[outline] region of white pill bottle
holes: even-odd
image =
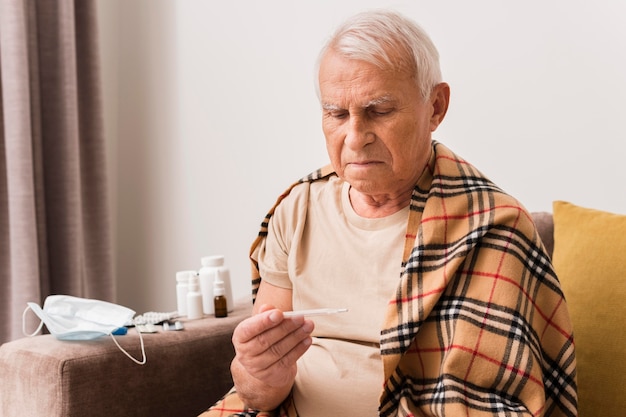
[[[227,306],[228,312],[232,312],[234,308],[234,304],[231,285],[230,272],[227,266],[225,266],[225,259],[223,255],[214,255],[201,258],[201,267],[198,272],[200,284],[200,290],[202,294],[203,310],[203,314],[215,315],[214,304],[214,284],[216,275],[214,271],[219,270],[219,274],[220,278],[224,283],[225,296],[227,301]]]

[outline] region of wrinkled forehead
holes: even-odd
[[[347,57],[335,52],[330,51],[323,59],[320,64],[319,77],[319,93],[322,104],[338,104],[342,101],[348,100],[353,103],[365,106],[389,102],[400,95],[416,92],[417,84],[411,73],[405,69],[388,66],[382,67],[371,62]]]
[[[354,91],[361,91],[376,87],[377,92],[373,95],[368,94],[368,100],[373,100],[382,97],[380,84],[405,85],[401,88],[409,88],[418,87],[419,83],[415,76],[415,72],[409,64],[400,60],[389,63],[382,59],[376,59],[371,56],[349,55],[329,47],[318,63],[317,79],[318,95],[321,100],[323,90],[349,88]]]

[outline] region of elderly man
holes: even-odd
[[[259,409],[286,416],[564,416],[576,416],[575,360],[571,324],[560,286],[528,212],[463,159],[431,138],[447,112],[450,89],[441,79],[436,49],[426,34],[411,21],[394,12],[378,11],[359,14],[340,27],[319,55],[319,95],[330,166],[302,179],[281,196],[268,216],[250,254],[255,267],[253,316],[239,324],[232,338],[237,355],[231,365],[235,388],[208,413],[264,414]],[[285,315],[286,311],[318,308],[347,308],[345,313],[312,317]]]

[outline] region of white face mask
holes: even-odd
[[[111,333],[131,322],[135,312],[127,307],[103,301],[63,295],[51,295],[45,299],[43,309],[36,303],[28,302],[23,315],[23,331],[26,336],[33,336],[39,332],[44,323],[50,333],[60,340],[89,340],[110,334],[120,350],[137,363],[142,364],[146,362],[143,339],[139,332],[143,357],[143,361],[138,361],[127,353],[118,343]],[[34,333],[28,334],[25,328],[25,317],[30,308],[42,321]]]

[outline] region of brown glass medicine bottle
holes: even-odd
[[[225,296],[224,282],[221,279],[219,275],[219,270],[216,270],[215,275],[214,287],[213,291],[214,299],[214,309],[215,317],[227,317],[228,313],[227,299]]]

